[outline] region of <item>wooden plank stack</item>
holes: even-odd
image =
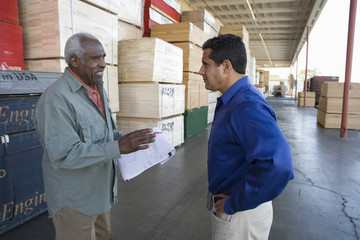
[[[185,106],[185,86],[181,85],[183,76],[183,53],[182,49],[169,43],[157,38],[143,38],[138,39],[119,41],[119,89],[119,96],[120,110],[117,114],[117,122],[120,130],[126,132],[150,126],[154,127],[157,126],[164,132],[170,142],[175,146],[182,144],[184,140],[184,127],[182,114]],[[128,126],[130,123],[137,123],[133,126]],[[179,138],[180,134],[183,137]]]
[[[136,26],[141,27],[142,25],[143,2],[143,0],[120,0],[122,1],[116,0],[111,0],[119,3],[118,15],[118,19],[122,21],[130,24]]]
[[[119,63],[118,67],[119,73],[119,82],[157,82],[180,83],[182,82],[183,57],[183,53],[182,49],[177,47],[158,38],[144,38],[139,39],[119,41]]]
[[[339,77],[333,76],[315,76],[311,78],[310,79],[308,82],[308,89],[312,92],[316,92],[315,102],[317,106],[318,105],[320,96],[321,94],[321,87],[324,82],[337,82],[339,81]]]
[[[10,0],[8,1],[1,1],[0,4],[0,66],[0,70],[23,70],[24,68],[23,46],[22,29],[19,25],[18,12],[18,6],[16,0]]]
[[[340,128],[341,126],[342,111],[343,97],[343,93],[344,83],[332,82],[324,82],[321,86],[321,95],[319,101],[317,116],[317,122],[325,128]],[[351,83],[349,102],[348,126],[347,124],[348,129],[360,129],[360,83]]]
[[[199,108],[203,106],[207,106],[208,104],[208,92],[205,88],[205,85],[202,79],[202,76],[198,74],[190,72],[184,72],[183,79],[183,85],[184,83],[186,87],[185,98],[185,110],[189,110]]]
[[[306,105],[305,107],[315,107],[315,99],[316,93],[314,92],[306,92]],[[298,95],[298,106],[302,107],[303,105],[304,107],[304,95],[305,93],[303,92],[299,92]]]
[[[79,0],[74,0],[70,1],[66,0],[36,1],[38,0],[19,0],[20,16],[20,22],[23,27],[24,47],[24,55],[25,61],[36,61],[38,64],[28,64],[28,66],[42,66],[38,62],[53,60],[57,62],[53,66],[58,66],[62,63],[59,59],[64,59],[64,49],[66,41],[72,34],[79,32],[88,32],[96,36],[102,44],[107,55],[106,60],[107,64],[117,65],[117,15],[107,12],[102,9]],[[35,68],[27,70],[41,71],[44,69]],[[53,71],[58,71],[58,69],[53,69]]]
[[[208,119],[207,123],[209,124],[213,122],[215,111],[216,106],[217,102],[217,98],[221,96],[221,93],[218,91],[209,91],[208,96]]]
[[[182,13],[181,18],[181,22],[191,22],[198,27],[204,31],[210,38],[218,36],[220,29],[220,24],[207,10],[203,9],[202,10],[184,11]]]

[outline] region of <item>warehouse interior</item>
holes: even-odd
[[[360,83],[351,83],[348,99],[344,99],[344,85],[337,76],[315,76],[306,80],[303,93],[297,91],[297,76],[289,76],[289,89],[282,80],[275,85],[271,83],[271,73],[266,68],[294,67],[300,50],[306,47],[308,30],[313,28],[328,0],[221,0],[49,0],[45,1],[27,0],[8,0],[0,2],[0,139],[0,239],[8,240],[27,239],[54,239],[55,233],[47,212],[41,165],[42,150],[33,122],[36,103],[44,90],[62,75],[66,66],[63,51],[67,38],[77,32],[87,31],[96,36],[102,43],[106,52],[106,69],[104,83],[119,130],[126,133],[146,127],[158,127],[176,149],[176,154],[165,164],[152,167],[129,181],[123,181],[120,172],[118,178],[118,203],[113,207],[111,215],[111,239],[152,239],[156,240],[199,239],[211,239],[211,226],[210,213],[206,208],[207,182],[207,145],[219,92],[206,91],[202,77],[198,72],[201,66],[202,43],[219,34],[231,33],[242,37],[246,46],[248,58],[246,74],[274,109],[278,123],[291,147],[295,177],[280,196],[273,201],[274,217],[269,239],[309,240],[336,239],[360,239],[360,161]],[[340,136],[340,130],[343,125],[343,101],[348,102],[346,138]]]

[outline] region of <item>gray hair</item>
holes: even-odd
[[[92,34],[86,33],[77,33],[73,35],[67,40],[67,41],[65,45],[64,56],[65,54],[65,60],[68,65],[70,64],[70,57],[75,56],[81,60],[82,62],[83,58],[83,53],[84,55],[83,49],[81,45],[81,40],[84,39],[90,39],[98,41],[98,39],[94,36]]]

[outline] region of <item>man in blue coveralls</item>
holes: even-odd
[[[202,66],[199,73],[203,76],[206,89],[221,92],[222,96],[217,99],[217,104],[208,145],[208,167],[209,197],[208,206],[212,211],[212,240],[255,239],[268,239],[273,217],[272,200],[282,192],[289,181],[294,178],[293,172],[291,150],[289,145],[277,124],[275,112],[249,80],[245,74],[247,59],[245,45],[240,37],[230,34],[226,34],[208,40],[203,45]]]

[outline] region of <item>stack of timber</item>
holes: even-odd
[[[35,71],[46,71],[59,72],[63,71],[64,65],[64,49],[67,39],[73,34],[80,32],[89,32],[98,38],[102,44],[107,55],[106,60],[106,64],[117,65],[117,27],[118,19],[117,15],[97,7],[97,6],[78,0],[69,1],[65,0],[40,1],[34,0],[20,0],[19,4],[20,22],[23,28],[25,69]]]
[[[208,96],[208,119],[207,123],[209,124],[213,122],[215,111],[216,106],[217,102],[217,98],[221,96],[221,93],[218,91],[209,91]]]
[[[245,45],[247,56],[247,61],[246,74],[249,75],[250,68],[249,70],[250,62],[250,56],[249,38],[249,34],[244,25],[238,24],[237,25],[233,25],[221,26],[220,29],[220,34],[233,34],[238,36],[242,38],[243,42]]]
[[[306,100],[305,107],[315,107],[315,99],[316,93],[314,92],[306,92]],[[303,92],[299,92],[298,95],[298,106],[303,107],[304,105],[304,99],[305,93]]]
[[[117,122],[119,130],[126,133],[143,128],[152,127],[159,127],[164,134],[174,146],[181,145],[184,141],[184,122],[182,114],[185,106],[185,86],[181,85],[183,76],[183,54],[182,49],[175,46],[160,39],[154,38],[143,38],[139,39],[119,41],[119,79],[119,96],[120,110],[117,114]]]
[[[315,104],[317,105],[319,104],[319,100],[321,93],[321,87],[324,82],[339,82],[339,77],[335,76],[314,76],[308,80],[308,85],[307,90],[308,88],[311,92],[315,92],[316,93],[315,100]]]
[[[325,128],[340,128],[341,126],[343,99],[344,83],[332,82],[326,82],[321,85],[321,95],[319,99],[318,109],[317,116],[317,122]],[[347,129],[360,129],[360,83],[351,83],[349,100],[348,111],[348,116]]]
[[[143,4],[143,0],[120,0],[122,1],[116,0],[102,0],[106,2],[110,1],[119,4],[119,9],[117,15],[119,20],[138,27],[141,27],[142,25]]]
[[[0,37],[0,70],[23,70],[24,68],[23,46],[22,29],[19,25],[18,10],[18,5],[16,0],[9,1],[0,1]]]
[[[213,15],[210,14],[207,10],[203,9],[201,10],[183,11],[181,17],[181,22],[191,22],[198,27],[204,31],[210,38],[215,37],[219,35],[220,27],[220,23],[215,19]]]
[[[0,204],[2,207],[0,225],[0,235],[26,222],[43,213],[47,210],[42,171],[42,158],[43,150],[36,132],[34,122],[34,110],[41,93],[62,75],[58,73],[47,73],[20,71],[8,71],[0,71],[0,135],[1,139],[0,148]]]
[[[208,100],[208,92],[205,88],[205,85],[202,79],[202,76],[198,74],[202,64],[201,60],[202,58],[202,45],[209,37],[199,28],[190,22],[181,22],[181,23],[158,25],[154,25],[151,32],[151,36],[160,38],[173,44],[183,49],[183,61],[184,65],[183,70],[184,77],[183,82],[186,86],[186,106],[184,115],[185,131],[185,138],[192,136],[202,130],[207,126]]]
[[[151,33],[151,25],[178,23],[180,20],[180,4],[175,0],[145,0],[144,7],[144,25],[143,23],[144,29],[144,37],[149,37]]]

